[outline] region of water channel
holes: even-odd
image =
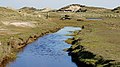
[[[72,38],[72,36],[66,36],[66,34],[71,34],[70,30],[71,31],[80,30],[82,29],[78,27],[64,27],[64,28],[60,30],[55,33],[49,34],[39,38],[39,39],[32,43],[27,45],[24,49],[22,49],[24,50],[19,53],[18,53],[17,57],[18,56],[15,60],[15,61],[9,63],[9,65],[8,63],[6,67],[76,67],[78,66],[74,63],[72,61],[70,56],[68,56],[68,53],[64,51],[63,50],[63,49],[68,48],[72,45],[65,43],[65,40],[69,39],[67,38]]]

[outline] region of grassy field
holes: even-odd
[[[103,57],[107,60],[115,60],[116,62],[120,62],[120,48],[119,50],[120,44],[120,15],[119,13],[107,12],[102,12],[104,13],[98,12],[81,12],[77,13],[71,12],[49,12],[49,17],[50,18],[46,19],[47,13],[45,12],[33,11],[28,13],[24,12],[19,12],[18,10],[14,10],[6,8],[0,7],[0,62],[2,62],[7,57],[12,58],[16,58],[16,53],[15,51],[22,45],[20,44],[24,45],[29,43],[35,40],[39,37],[46,34],[52,33],[66,26],[76,26],[80,27],[84,26],[85,28],[80,33],[76,34],[74,38],[77,39],[81,39],[83,40],[77,43],[79,44],[75,45],[76,46],[80,45],[85,47],[86,50],[89,51],[94,54],[99,55]],[[71,16],[70,17],[73,19],[69,20],[60,20],[60,18],[66,14]],[[85,18],[100,18],[104,20],[88,20]],[[76,50],[76,47],[74,52],[77,53],[79,52],[79,49]],[[81,21],[77,21],[77,19],[82,19]],[[30,42],[25,42],[28,40]],[[72,47],[74,48],[74,46]],[[26,44],[23,44],[24,43]]]
[[[2,63],[3,60],[6,60],[10,58],[16,58],[16,51],[20,51],[19,50],[18,48],[24,46],[29,43],[32,42],[37,39],[37,38],[46,34],[52,33],[56,31],[65,26],[74,26],[78,25],[74,23],[77,23],[69,20],[62,22],[64,21],[59,20],[60,18],[60,14],[58,13],[50,13],[50,18],[46,19],[46,17],[47,13],[44,13],[38,12],[37,16],[36,14],[34,15],[33,13],[29,14],[25,14],[24,12],[19,13],[19,12],[16,11],[18,10],[13,10],[1,7],[0,10],[1,11],[0,14],[0,37],[1,35],[0,40],[0,62]],[[40,14],[41,16],[41,17],[39,16]]]
[[[90,22],[86,22],[83,24],[85,28],[80,32],[76,32],[73,39],[68,39],[67,42],[71,43],[75,41],[77,42],[75,44],[74,42],[72,46],[73,47],[69,48],[73,50],[70,52],[78,56],[78,61],[81,61],[90,65],[91,63],[94,66],[101,67],[106,66],[111,67],[110,64],[110,63],[112,64],[113,63],[117,65],[120,65],[120,48],[119,50],[120,46],[120,42],[119,38],[120,34],[120,22],[119,18],[106,18],[103,20]],[[103,57],[102,58],[103,61],[102,61],[98,63],[101,59],[99,59],[99,57]],[[82,45],[85,49],[84,48],[83,52],[81,47]],[[110,62],[103,63],[105,62],[105,61],[106,60]],[[88,53],[87,53],[84,51],[88,51]],[[96,60],[97,55],[98,57]],[[75,58],[74,55],[73,58]],[[115,67],[117,67],[116,65]],[[95,56],[92,56],[93,55]],[[84,57],[85,56],[87,57]]]

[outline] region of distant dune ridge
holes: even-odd
[[[112,11],[118,13],[120,13],[120,6],[117,7],[112,10]]]
[[[76,4],[72,4],[62,7],[59,9],[45,8],[38,9],[33,7],[24,7],[19,9],[20,12],[25,12],[30,13],[36,11],[44,12],[57,11],[70,12],[99,12],[97,11],[101,12],[105,12],[109,11],[119,13],[120,11],[120,6],[112,9],[110,9],[99,7],[93,7],[84,5]],[[6,7],[1,7],[0,10],[1,8],[8,9],[7,7],[5,8]],[[13,10],[12,8],[11,10]],[[10,9],[10,8],[9,7],[9,9]],[[14,10],[15,10],[15,9],[14,8]]]
[[[97,7],[91,7],[83,5],[77,4],[72,4],[67,6],[66,6],[59,9],[58,11],[71,12],[85,12],[89,11],[90,12],[103,11],[109,10],[109,9]]]
[[[59,11],[70,11],[75,12],[79,10],[81,10],[79,9],[86,7],[83,5],[76,4],[73,4],[66,6],[59,9]]]

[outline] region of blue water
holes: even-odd
[[[104,20],[101,18],[87,18],[87,20]]]
[[[71,36],[65,36],[66,34],[70,34],[69,30],[70,31],[81,30],[81,28],[75,27],[64,27],[64,28],[55,33],[46,35],[42,37],[39,38],[39,39],[32,43],[26,46],[23,51],[18,54],[18,58],[14,61],[9,63],[7,66],[8,67],[76,67],[78,66],[74,63],[72,61],[70,56],[68,56],[67,52],[64,52],[63,49],[68,48],[71,46],[63,41],[66,40],[68,40],[66,39],[73,37]]]

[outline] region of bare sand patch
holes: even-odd
[[[19,27],[35,27],[35,23],[34,25],[35,22],[23,22],[11,21],[2,21],[3,24],[9,26],[9,25],[13,25]]]

